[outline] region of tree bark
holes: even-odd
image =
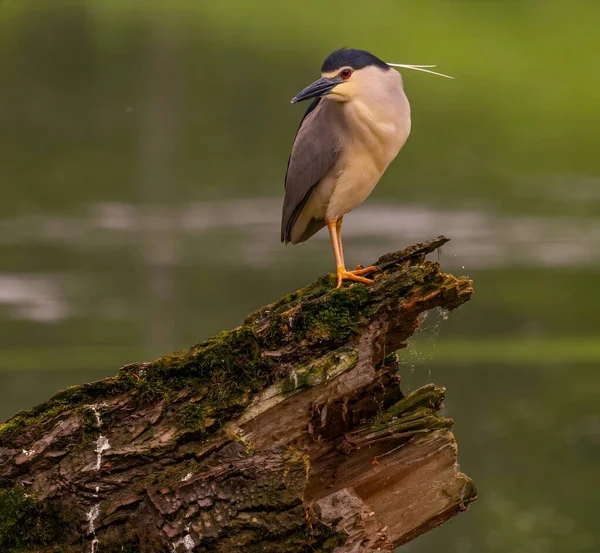
[[[384,256],[376,264],[379,269],[373,285],[350,284],[336,291],[331,274],[249,315],[243,325],[188,349],[152,361],[127,365],[111,378],[69,388],[39,406],[14,416],[0,427],[0,551],[78,552],[327,552],[346,553],[389,551],[453,517],[477,497],[472,481],[458,470],[456,442],[451,432],[452,420],[439,415],[445,391],[431,383],[405,396],[400,389],[395,353],[419,327],[419,314],[436,307],[452,311],[471,297],[472,281],[442,272],[439,264],[424,259],[448,240],[442,237]]]

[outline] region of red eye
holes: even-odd
[[[347,79],[351,76],[352,72],[350,69],[344,69],[340,74],[340,75],[342,78],[343,79]]]

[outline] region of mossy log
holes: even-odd
[[[22,412],[0,426],[0,551],[26,552],[96,553],[121,552],[344,552],[389,551],[461,512],[476,498],[472,480],[459,472],[451,420],[439,414],[445,390],[430,384],[405,396],[400,389],[395,353],[418,328],[420,314],[435,307],[453,310],[471,298],[472,281],[442,272],[439,264],[424,259],[448,240],[441,237],[380,258],[374,285],[347,284],[337,291],[330,275],[249,315],[243,325],[181,352],[123,367],[115,377],[69,388],[31,410]]]

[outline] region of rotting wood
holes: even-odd
[[[334,551],[338,553],[388,551],[451,518],[476,498],[473,482],[459,471],[451,420],[439,415],[445,390],[430,384],[406,396],[401,393],[395,353],[418,328],[420,314],[432,308],[455,309],[471,298],[472,281],[442,272],[439,264],[424,259],[448,240],[442,237],[384,256],[376,264],[380,270],[371,286],[352,284],[335,291],[330,275],[249,315],[243,325],[186,350],[149,362],[127,365],[111,378],[69,388],[39,406],[18,414],[0,427],[0,547],[2,551],[76,552],[275,552]]]

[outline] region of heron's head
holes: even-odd
[[[321,78],[300,91],[290,102],[294,103],[316,97],[323,97],[340,102],[346,102],[366,94],[376,94],[379,89],[391,86],[401,86],[401,79],[397,72],[392,70],[392,66],[422,71],[446,77],[448,76],[424,68],[436,67],[429,65],[425,66],[401,64],[390,64],[383,61],[368,51],[355,49],[343,48],[332,52],[324,61],[321,68]]]
[[[316,97],[325,96],[329,99],[340,102],[346,102],[359,95],[364,88],[371,86],[385,74],[391,71],[390,66],[369,52],[362,50],[343,48],[332,52],[324,61],[321,68],[321,78],[308,86],[301,91],[292,99],[292,103]]]

